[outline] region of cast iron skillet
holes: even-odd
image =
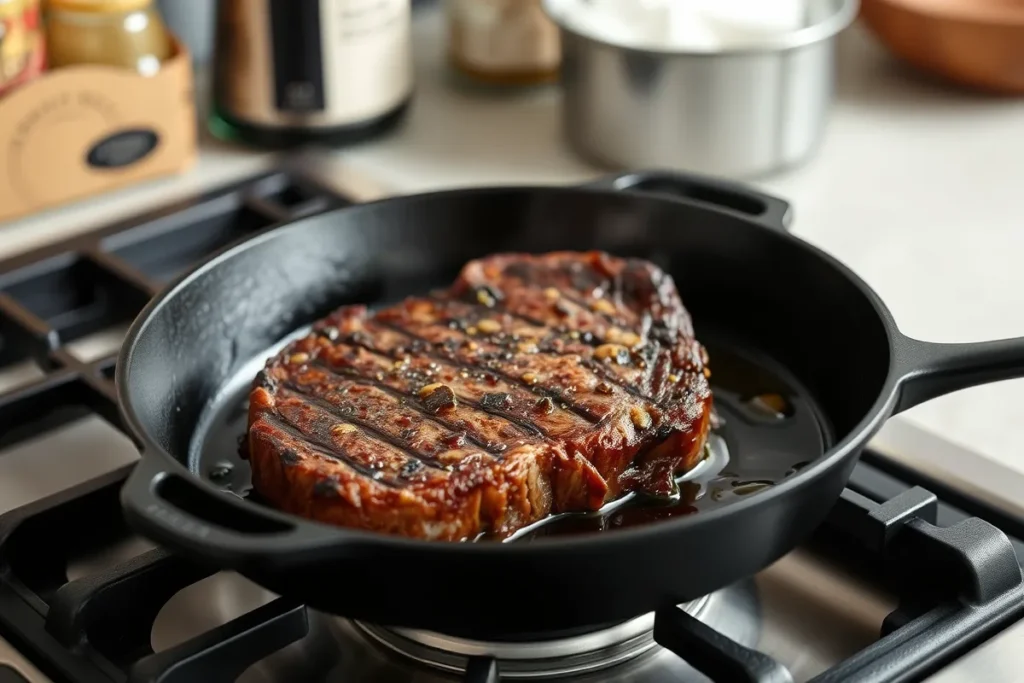
[[[129,332],[117,365],[117,390],[123,414],[143,454],[122,493],[129,522],[160,544],[224,568],[234,569],[267,588],[325,611],[379,623],[492,639],[521,638],[539,626],[564,631],[616,621],[706,594],[760,570],[797,545],[821,522],[842,491],[859,452],[888,416],[936,396],[980,383],[1024,376],[1024,339],[974,344],[930,344],[901,335],[881,301],[864,282],[831,257],[786,232],[788,205],[731,183],[671,174],[638,172],[584,188],[490,188],[450,191],[389,199],[300,220],[228,249],[188,275],[149,304]],[[516,542],[443,543],[412,540],[323,525],[277,512],[237,495],[247,486],[245,465],[235,457],[235,440],[245,427],[241,400],[254,371],[281,339],[342,303],[391,301],[449,283],[465,261],[499,251],[540,251],[597,249],[651,259],[671,272],[710,352],[717,405],[724,415],[731,481],[769,478],[777,484],[743,497],[726,488],[706,491],[698,512],[625,529]],[[756,416],[741,399],[763,390],[785,393],[793,415],[780,421]]]

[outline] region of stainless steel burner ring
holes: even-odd
[[[582,674],[608,668],[641,656],[656,646],[653,636],[654,614],[649,613],[606,629],[566,638],[524,642],[487,642],[449,636],[427,631],[384,627],[356,622],[356,626],[376,642],[408,658],[442,671],[463,673],[470,657],[492,657],[499,661],[502,679],[538,679]],[[707,596],[679,606],[692,616],[700,618],[711,598]]]

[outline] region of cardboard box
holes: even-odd
[[[0,221],[14,219],[36,211],[188,168],[196,157],[197,127],[190,56],[184,46],[177,42],[174,54],[155,76],[146,77],[126,69],[101,65],[81,65],[51,70],[0,98]]]

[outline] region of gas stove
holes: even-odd
[[[537,614],[537,634],[523,641],[495,643],[367,623],[319,613],[267,591],[236,574],[192,563],[133,535],[122,518],[118,492],[138,455],[119,423],[112,383],[116,351],[127,324],[151,296],[195,263],[224,246],[289,220],[352,203],[359,195],[306,171],[275,171],[0,263],[0,683],[172,683],[181,681],[488,682],[522,680],[670,682],[929,681],[936,683],[1018,680],[1024,665],[1024,477],[898,420],[891,421],[867,451],[830,517],[810,541],[762,572],[712,595],[590,632],[545,635],[544,614]]]

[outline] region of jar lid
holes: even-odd
[[[78,12],[101,13],[120,13],[134,11],[146,8],[152,4],[152,0],[47,0],[47,6],[51,9]]]

